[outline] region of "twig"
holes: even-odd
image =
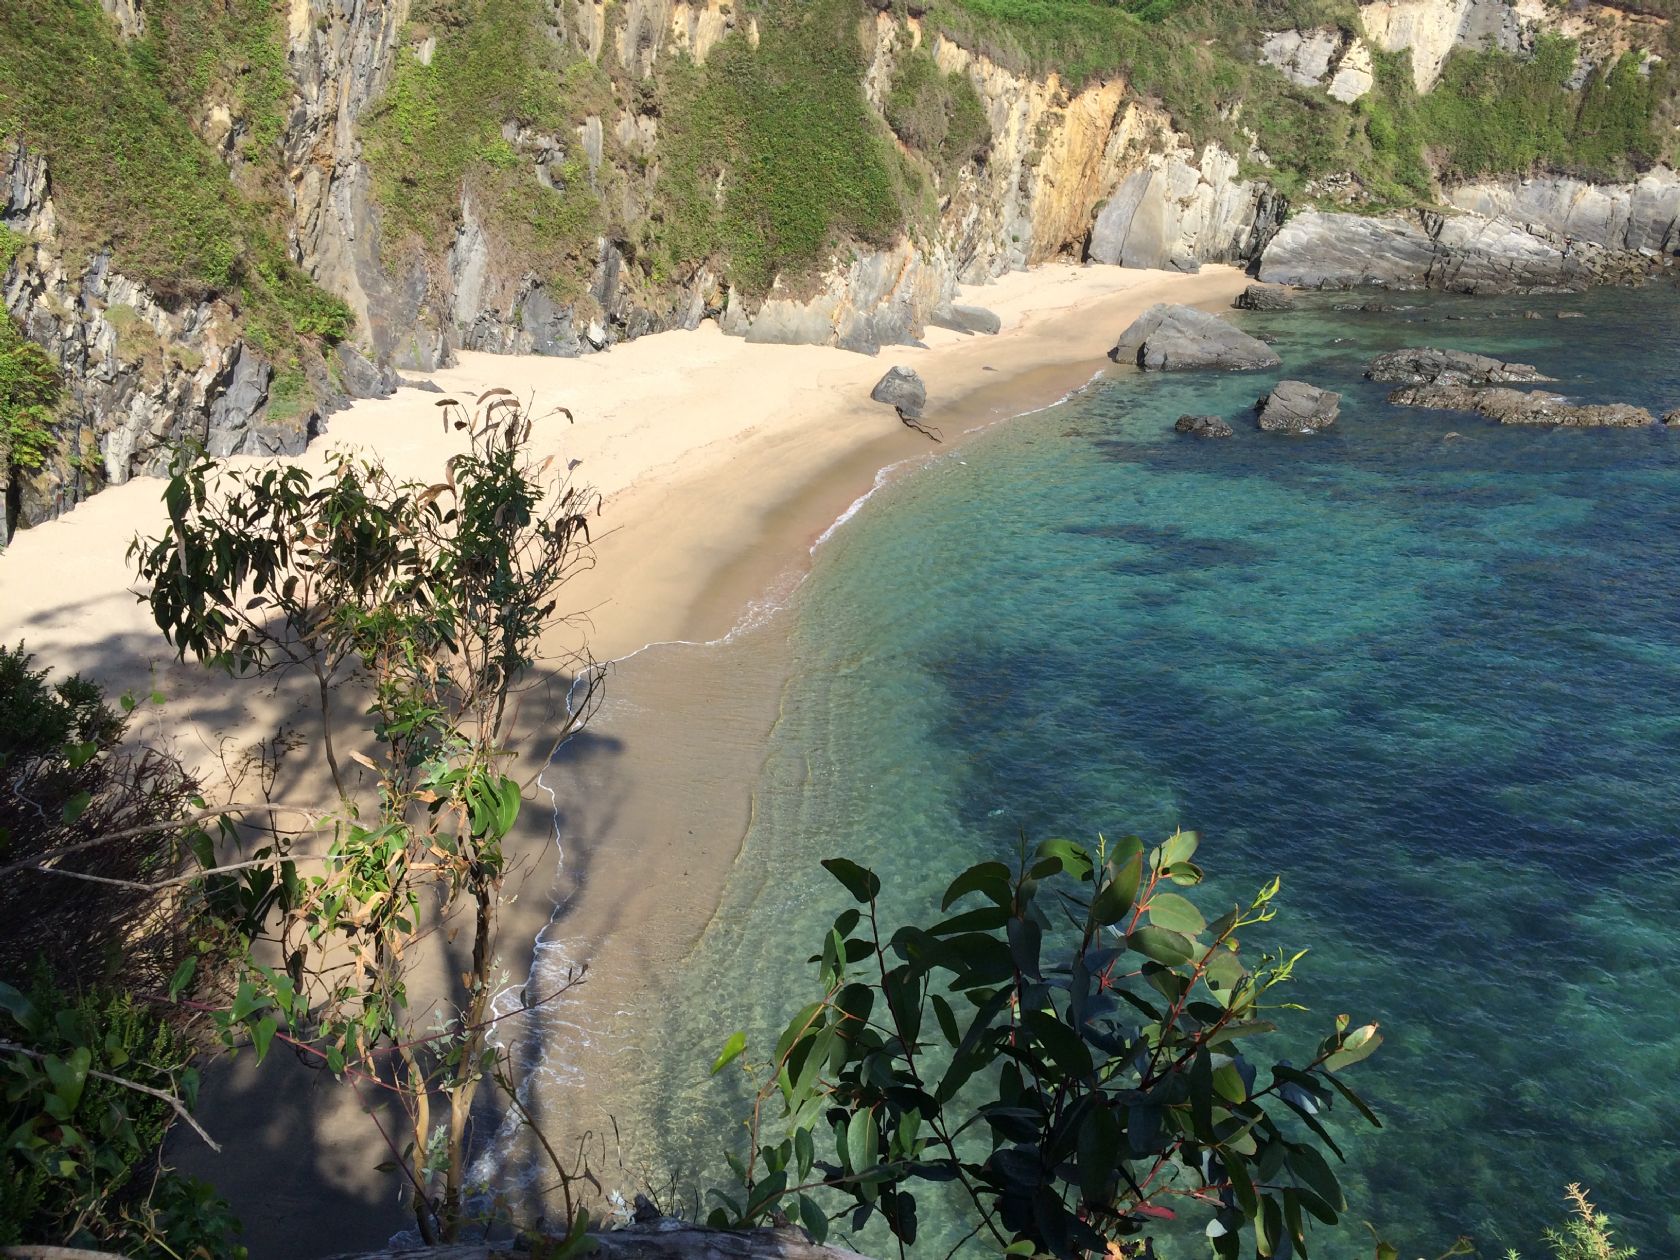
[[[111,832],[54,850],[0,866],[0,877],[17,870],[33,868],[49,869],[44,864],[99,845],[165,831],[182,830],[204,821],[233,814],[251,812],[285,812],[299,814],[316,822],[327,816],[323,811],[297,806],[272,803],[237,803],[201,811],[183,818],[166,820]]]
[[[190,1113],[178,1097],[168,1092],[128,1079],[89,1068],[87,1075],[151,1096],[167,1103],[218,1155],[223,1150]],[[50,1059],[47,1055],[7,1040],[0,1039],[0,1050],[18,1054],[45,1063]]]

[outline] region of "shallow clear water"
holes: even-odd
[[[1391,408],[1359,372],[1375,351],[1405,345],[1450,345],[1534,361],[1585,399],[1680,407],[1680,293],[1655,289],[1543,301],[1592,313],[1592,319],[1522,321],[1517,304],[1435,298],[1386,316],[1315,310],[1251,319],[1296,376],[1345,393],[1341,423],[1307,439],[1257,433],[1245,413],[1268,376],[1126,377],[994,430],[883,490],[823,548],[793,613],[796,662],[738,874],[700,954],[670,983],[646,1048],[645,1120],[664,1135],[638,1162],[687,1182],[718,1182],[721,1122],[739,1102],[704,1075],[711,1051],[738,1026],[763,1039],[815,990],[807,958],[844,897],[816,863],[839,853],[878,867],[902,913],[926,914],[954,870],[1030,837],[1200,829],[1215,901],[1283,875],[1279,942],[1313,947],[1297,992],[1313,1037],[1336,1010],[1383,1021],[1388,1043],[1359,1073],[1388,1127],[1350,1142],[1350,1233],[1321,1237],[1320,1254],[1369,1255],[1365,1218],[1416,1256],[1469,1233],[1486,1256],[1535,1245],[1540,1226],[1560,1217],[1562,1184],[1581,1179],[1645,1256],[1680,1255],[1673,1187],[1680,1175],[1678,837],[1680,826],[1680,431],[1510,431],[1467,416]],[[1202,443],[1170,432],[1183,411],[1223,412],[1237,423],[1233,440]]]

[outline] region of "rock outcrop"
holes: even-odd
[[[1231,425],[1221,417],[1210,415],[1192,415],[1188,414],[1179,417],[1174,426],[1175,432],[1200,438],[1229,438],[1235,434]]]
[[[1606,210],[1571,214],[1564,181],[1548,181],[1551,193],[1524,192],[1525,184],[1514,184],[1503,209],[1492,184],[1461,191],[1467,202],[1484,205],[1495,214],[1420,211],[1374,217],[1312,209],[1289,219],[1266,248],[1257,273],[1262,281],[1311,288],[1384,287],[1398,289],[1437,289],[1469,293],[1502,293],[1579,288],[1638,280],[1680,257],[1680,179],[1666,169],[1647,176],[1637,184],[1596,190],[1592,199]],[[1551,221],[1515,217],[1545,206],[1557,211]]]
[[[1680,426],[1680,409],[1675,409],[1664,414],[1661,418],[1661,423],[1666,427],[1673,427]]]
[[[1531,425],[1573,427],[1643,427],[1656,422],[1648,410],[1627,404],[1578,404],[1561,395],[1540,390],[1522,391],[1504,387],[1479,388],[1461,384],[1429,383],[1404,386],[1390,394],[1389,401],[1398,405],[1441,410],[1475,412],[1504,425]]]
[[[927,317],[927,323],[932,326],[967,334],[995,335],[1001,331],[1001,319],[993,312],[983,307],[945,303],[935,308]]]
[[[104,485],[167,471],[176,450],[193,443],[217,455],[298,453],[321,424],[324,409],[277,395],[273,364],[242,337],[236,311],[222,298],[166,303],[144,285],[116,269],[105,252],[86,259],[65,248],[44,160],[19,144],[0,152],[0,225],[23,240],[0,276],[0,298],[26,334],[62,366],[64,396],[56,419],[59,453],[10,487],[16,518],[7,524],[33,524],[57,515]],[[366,371],[338,383],[343,387],[384,377],[359,357],[347,361]],[[325,380],[326,368],[316,364],[315,397],[344,397]]]
[[[1241,331],[1219,316],[1181,305],[1158,304],[1149,308],[1122,334],[1109,356],[1116,363],[1133,364],[1145,370],[1258,370],[1278,366],[1282,360],[1262,342]]]
[[[1497,384],[1550,381],[1554,379],[1541,373],[1532,365],[1505,361],[1465,351],[1433,348],[1415,348],[1386,352],[1372,361],[1364,375],[1376,382],[1413,384],[1430,383],[1481,386]]]
[[[1302,381],[1286,380],[1281,382],[1257,402],[1257,424],[1262,431],[1298,434],[1309,434],[1331,426],[1339,416],[1340,394],[1320,389]]]
[[[893,366],[872,389],[870,397],[874,401],[895,407],[902,417],[916,419],[922,416],[926,403],[926,387],[918,373],[911,369],[901,366]]]
[[[1264,184],[1239,179],[1237,158],[1212,144],[1196,159],[1184,150],[1149,155],[1139,168],[1124,176],[1097,211],[1086,252],[1091,261],[1128,266],[1194,271],[1202,262],[1232,262],[1247,258],[1271,231],[1277,203]]]
[[[1249,286],[1233,301],[1236,308],[1257,311],[1287,311],[1295,308],[1295,300],[1289,290],[1274,286],[1258,284]]]
[[[1260,60],[1280,70],[1289,80],[1302,87],[1323,87],[1332,98],[1345,103],[1352,103],[1367,94],[1375,84],[1371,50],[1364,40],[1335,28],[1316,28],[1303,31],[1292,29],[1267,33],[1260,46]]]

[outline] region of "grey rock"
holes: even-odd
[[[912,418],[919,418],[923,413],[926,403],[926,391],[925,384],[916,372],[903,366],[893,366],[880,380],[873,389],[870,396],[873,400],[897,408],[902,415]]]
[[[1311,433],[1333,425],[1339,414],[1340,394],[1320,389],[1304,382],[1285,379],[1257,403],[1257,426],[1264,431],[1300,434]]]
[[[1199,156],[1184,150],[1144,155],[1143,164],[1120,180],[1096,213],[1085,252],[1089,261],[1133,267],[1196,271],[1202,262],[1228,262],[1249,256],[1257,234],[1270,231],[1273,208],[1265,184],[1238,179],[1238,160],[1217,145],[1209,145]]]
[[[1577,319],[1584,318],[1584,313],[1579,311],[1571,311],[1561,310],[1556,313],[1556,318],[1560,320]]]
[[[1506,387],[1477,387],[1460,384],[1426,383],[1404,386],[1390,394],[1390,403],[1432,409],[1474,412],[1504,425],[1534,425],[1572,427],[1641,427],[1655,423],[1650,411],[1626,404],[1575,404],[1564,396],[1540,390],[1522,391]]]
[[[935,308],[927,317],[927,323],[933,326],[963,333],[993,335],[1001,332],[1001,320],[994,312],[982,307],[944,303]]]
[[[401,382],[394,368],[377,365],[349,343],[342,343],[332,350],[338,367],[338,379],[349,398],[376,398],[389,396]]]
[[[1367,378],[1378,382],[1411,384],[1426,383],[1477,385],[1548,381],[1554,379],[1541,373],[1532,365],[1504,361],[1471,352],[1426,347],[1401,349],[1384,353],[1372,361],[1365,374]]]
[[[415,389],[424,392],[440,394],[446,392],[436,382],[424,379],[406,378],[399,378],[399,383],[402,387]]]
[[[1259,278],[1265,282],[1334,289],[1367,286],[1396,289],[1434,289],[1470,293],[1505,293],[1582,288],[1596,284],[1625,282],[1650,274],[1659,260],[1633,250],[1561,234],[1537,225],[1469,213],[1446,214],[1422,211],[1368,218],[1352,214],[1308,210],[1292,218],[1271,240],[1260,263]]]
[[[1288,290],[1280,287],[1260,284],[1255,284],[1247,287],[1235,300],[1233,305],[1240,309],[1263,311],[1287,311],[1295,308],[1295,299]]]
[[[1680,427],[1680,409],[1675,409],[1664,414],[1661,419],[1661,423],[1667,427]]]
[[[1146,370],[1256,370],[1279,366],[1281,361],[1270,348],[1218,316],[1182,305],[1158,304],[1149,308],[1124,332],[1109,355],[1114,362],[1134,364]]]
[[[1221,417],[1209,415],[1187,415],[1180,416],[1174,426],[1176,432],[1202,438],[1227,438],[1233,436],[1234,431],[1231,425]]]

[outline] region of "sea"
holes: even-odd
[[[814,551],[810,573],[778,615],[794,661],[754,795],[753,821],[720,910],[691,955],[650,990],[634,1053],[639,1086],[621,1100],[646,1138],[632,1159],[677,1202],[725,1183],[747,1101],[738,1072],[709,1077],[711,1058],[736,1030],[765,1055],[790,1013],[819,994],[812,956],[847,896],[818,863],[842,855],[881,874],[888,920],[929,922],[956,871],[1043,838],[1199,831],[1209,917],[1280,876],[1280,912],[1261,944],[1306,949],[1272,1057],[1305,1058],[1337,1013],[1381,1022],[1383,1048],[1348,1076],[1382,1116],[1380,1131],[1334,1111],[1348,1215],[1311,1235],[1315,1256],[1371,1256],[1373,1227],[1408,1256],[1435,1256],[1464,1236],[1481,1256],[1542,1255],[1541,1229],[1564,1218],[1566,1183],[1586,1185],[1622,1240],[1650,1258],[1680,1255],[1680,478],[1680,429],[1588,430],[1501,427],[1471,415],[1399,408],[1362,371],[1377,352],[1407,346],[1452,346],[1536,364],[1579,400],[1680,408],[1680,289],[1652,287],[1505,299],[1417,295],[1310,295],[1295,312],[1232,315],[1285,360],[1273,374],[1107,372],[1056,405],[997,424],[890,473]],[[1281,376],[1341,392],[1340,421],[1307,437],[1258,432],[1255,398]],[[1225,415],[1237,432],[1202,441],[1173,432],[1182,413]],[[961,1226],[942,1220],[918,1252],[942,1258]],[[1169,1255],[1206,1255],[1206,1242],[1180,1242]]]

